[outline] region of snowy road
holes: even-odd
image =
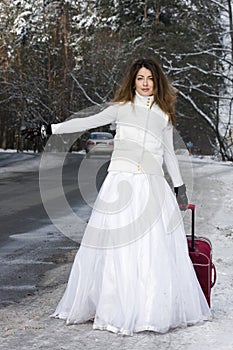
[[[1,221],[0,234],[0,261],[1,265],[0,276],[0,305],[5,305],[17,301],[26,296],[33,294],[38,288],[38,284],[41,276],[48,270],[54,267],[54,262],[52,257],[62,255],[64,251],[77,248],[78,243],[71,240],[59,232],[50,220],[45,210],[40,196],[39,179],[39,167],[40,157],[37,155],[22,153],[6,153],[0,152],[1,203],[0,212]],[[83,219],[88,219],[90,212],[90,208],[82,201],[77,182],[77,176],[78,168],[83,157],[77,154],[68,154],[65,165],[63,169],[63,177],[64,193],[71,207],[82,213]],[[51,204],[56,210],[56,204],[58,200],[54,186],[53,181],[57,171],[57,167],[53,168],[52,160],[61,158],[58,155],[51,155],[50,166],[46,171],[46,178],[49,183],[49,190],[53,189],[54,197],[50,198]],[[100,184],[105,174],[104,169],[97,178]],[[80,227],[80,240],[84,229]],[[98,161],[99,160],[94,160],[94,164]]]
[[[75,251],[72,247],[63,250],[62,254],[59,248],[59,254],[53,256],[50,262],[54,263],[54,268],[47,271],[39,283],[39,291],[33,295],[26,298],[19,303],[10,305],[0,310],[0,318],[1,336],[0,349],[32,350],[36,349],[69,350],[85,349],[92,350],[114,349],[127,350],[157,349],[186,350],[232,350],[233,346],[233,253],[233,168],[232,164],[214,161],[206,157],[202,159],[192,157],[193,177],[193,188],[190,201],[197,205],[196,229],[197,235],[203,235],[212,239],[214,258],[218,273],[217,283],[213,290],[212,299],[213,321],[184,329],[178,329],[163,335],[147,332],[137,334],[132,337],[123,337],[103,331],[93,331],[91,322],[86,324],[73,326],[65,326],[62,320],[49,319],[48,315],[52,313],[64,290]],[[21,238],[30,240],[40,235],[47,243],[50,239],[55,242],[55,236],[50,229],[50,238],[44,227],[35,232],[20,234]],[[189,214],[187,213],[184,218],[187,231],[189,227]]]

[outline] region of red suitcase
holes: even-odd
[[[191,204],[188,204],[187,209],[190,209],[192,212],[192,224],[191,235],[187,235],[187,240],[189,252],[189,255],[193,264],[199,282],[207,301],[210,307],[210,301],[211,289],[214,285],[216,281],[216,270],[215,266],[212,261],[212,247],[211,243],[209,239],[204,237],[195,237],[195,205]]]

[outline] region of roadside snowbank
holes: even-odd
[[[35,153],[30,151],[28,152],[18,152],[15,150],[6,150],[0,149],[0,173],[1,177],[4,175],[20,172],[38,171],[40,164],[42,155],[47,158],[46,168],[48,169],[60,166],[60,160],[66,158],[66,153],[57,152],[57,153],[47,152],[49,153]],[[75,154],[85,155],[85,151],[81,151],[79,152],[72,152],[72,154],[77,153]],[[45,166],[45,162],[43,162],[43,166]]]
[[[0,149],[0,170],[1,178],[3,174],[6,174],[13,173],[21,171],[28,171],[37,170],[39,166],[40,158],[40,154],[32,152],[17,152],[16,150],[12,150],[8,149],[6,150]]]

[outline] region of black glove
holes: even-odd
[[[49,125],[42,125],[41,129],[40,130],[40,134],[42,139],[45,139],[51,135],[52,135],[52,133],[51,124],[47,124]]]
[[[179,206],[182,211],[186,210],[186,208],[188,204],[188,200],[186,192],[186,187],[184,183],[182,186],[176,187],[174,189],[176,196],[177,201]]]
[[[38,128],[28,128],[24,129],[21,131],[21,135],[25,137],[25,138],[30,140],[37,136],[39,136],[43,139],[45,139],[52,134],[51,124],[47,124],[49,125],[42,125],[42,127]]]

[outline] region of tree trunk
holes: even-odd
[[[230,35],[231,41],[231,52],[232,64],[233,62],[233,19],[232,6],[231,1],[233,0],[227,0],[228,6],[229,22]]]

